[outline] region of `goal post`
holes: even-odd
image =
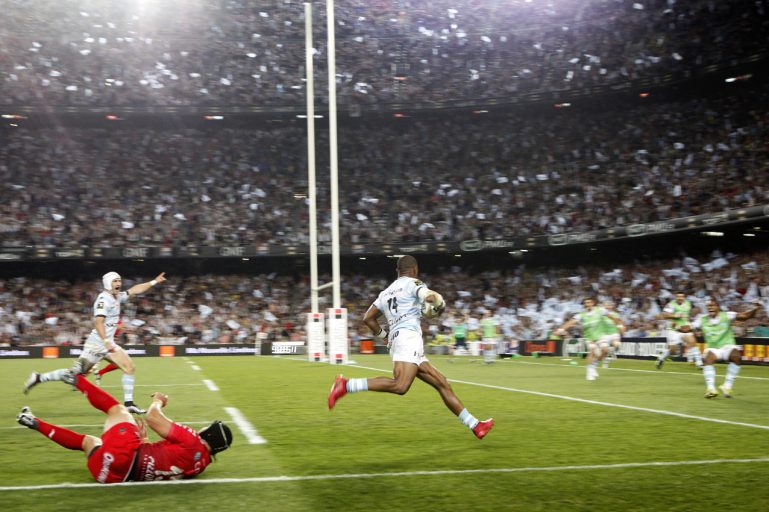
[[[308,360],[318,362],[327,360],[326,353],[326,343],[324,315],[321,313],[307,313],[307,348]]]
[[[328,308],[328,320],[329,360],[330,364],[347,364],[349,357],[348,325],[347,318],[347,308]]]

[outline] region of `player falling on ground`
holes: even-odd
[[[232,443],[231,429],[219,421],[215,421],[209,426],[197,432],[191,428],[174,422],[167,418],[160,409],[167,405],[168,395],[157,392],[152,395],[153,400],[146,415],[146,424],[162,437],[163,441],[149,442],[144,421],[137,423],[131,413],[113,397],[87,380],[84,375],[70,375],[64,380],[73,385],[86,396],[91,405],[107,415],[102,437],[86,435],[47,422],[34,416],[27,406],[17,416],[18,423],[40,433],[64,448],[86,452],[88,470],[99,483],[116,483],[128,481],[147,481],[191,478],[201,473],[210,463],[213,455],[227,449]]]
[[[433,304],[433,308],[439,312],[446,306],[440,294],[430,289],[418,279],[418,267],[416,259],[411,256],[402,256],[397,263],[397,279],[377,297],[364,316],[363,322],[378,340],[388,339],[393,366],[393,377],[357,378],[347,379],[340,375],[336,378],[328,397],[328,407],[332,410],[337,401],[348,393],[367,391],[385,392],[402,395],[407,393],[416,377],[436,389],[447,407],[480,439],[484,438],[494,425],[494,419],[480,421],[470,414],[456,395],[445,376],[429,363],[425,355],[421,327],[421,307],[425,302]],[[384,315],[387,324],[384,330],[380,325],[378,319]]]
[[[683,347],[686,346],[688,353],[698,367],[702,367],[703,363],[700,351],[690,324],[690,316],[692,312],[692,303],[686,299],[686,295],[682,290],[675,293],[675,299],[669,302],[663,310],[662,315],[667,321],[667,345],[665,350],[659,356],[655,366],[657,369],[661,369],[666,359],[672,354],[679,355],[683,355]]]
[[[582,337],[586,339],[588,344],[588,349],[586,361],[586,379],[591,381],[598,378],[597,361],[602,361],[608,354],[614,336],[607,327],[609,321],[618,326],[622,324],[618,316],[610,316],[604,308],[596,305],[596,299],[587,296],[583,301],[584,311],[577,314],[553,332],[559,336],[567,336],[570,328],[576,326],[580,326],[582,330]]]
[[[722,311],[717,301],[712,297],[707,303],[707,313],[699,316],[694,322],[693,327],[701,331],[704,338],[706,346],[703,363],[703,373],[706,383],[706,398],[714,398],[719,396],[715,386],[716,372],[714,363],[721,361],[728,362],[727,371],[724,382],[719,388],[726,398],[731,398],[733,384],[740,370],[741,360],[741,348],[737,345],[732,329],[732,321],[737,320],[742,321],[753,317],[761,307],[758,303],[751,309],[744,312]]]
[[[63,380],[68,375],[86,375],[94,365],[105,358],[120,367],[123,372],[122,381],[125,404],[129,412],[137,414],[146,412],[133,403],[133,395],[135,379],[135,367],[132,360],[126,351],[114,342],[114,337],[120,318],[121,305],[131,297],[145,292],[157,284],[166,281],[165,273],[161,273],[154,279],[145,283],[136,284],[127,291],[121,291],[122,279],[117,272],[109,272],[103,276],[102,281],[104,289],[97,297],[93,305],[94,327],[84,344],[82,353],[70,369],[60,369],[45,373],[33,372],[24,384],[25,395],[33,387],[43,382]]]

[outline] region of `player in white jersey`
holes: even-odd
[[[364,391],[377,391],[403,395],[407,393],[416,377],[435,388],[441,396],[446,406],[480,439],[486,436],[494,424],[493,418],[481,422],[470,414],[453,391],[446,377],[429,363],[425,356],[421,327],[422,307],[425,302],[431,303],[436,311],[442,311],[446,304],[440,294],[428,288],[424,283],[417,279],[418,267],[416,259],[411,256],[402,256],[397,263],[398,278],[377,297],[364,316],[363,323],[380,340],[387,339],[393,364],[393,378],[385,377],[347,379],[340,375],[336,378],[328,397],[328,409],[333,409],[337,400],[349,393]],[[378,319],[384,316],[387,323],[385,328],[381,328]]]
[[[61,369],[41,374],[34,371],[25,383],[24,390],[25,395],[33,387],[43,382],[64,380],[68,375],[87,374],[93,366],[103,359],[108,359],[119,367],[123,372],[122,382],[124,393],[125,407],[132,413],[142,413],[146,412],[133,404],[133,394],[135,378],[135,367],[128,353],[115,343],[114,338],[120,320],[121,304],[125,302],[132,296],[141,294],[157,284],[166,281],[165,273],[161,273],[153,280],[135,285],[127,291],[121,291],[122,280],[118,272],[109,272],[102,277],[103,290],[97,297],[93,305],[94,328],[85,341],[81,355],[70,369]]]

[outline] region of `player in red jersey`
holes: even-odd
[[[73,385],[86,396],[91,405],[107,414],[104,431],[101,437],[81,434],[65,428],[48,423],[34,416],[28,407],[24,407],[17,417],[17,422],[38,432],[65,448],[86,452],[87,466],[96,480],[101,483],[116,483],[128,481],[147,481],[189,478],[201,473],[210,463],[213,455],[227,449],[232,443],[231,429],[220,421],[215,421],[209,426],[197,432],[189,427],[173,422],[164,415],[161,409],[167,404],[168,396],[158,392],[152,395],[152,403],[146,414],[146,424],[164,439],[160,441],[149,443],[144,421],[137,422],[127,408],[102,389],[89,382],[83,375],[70,375],[65,381]]]

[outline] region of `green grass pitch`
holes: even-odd
[[[458,396],[477,418],[495,417],[496,427],[481,442],[446,409],[433,389],[417,380],[405,397],[368,392],[345,396],[330,413],[326,405],[327,392],[336,372],[356,378],[391,374],[388,356],[353,356],[357,364],[343,367],[305,361],[297,357],[255,357],[137,358],[137,403],[147,405],[149,393],[158,389],[171,395],[166,412],[171,419],[198,427],[218,418],[232,425],[235,443],[197,479],[181,483],[96,485],[88,474],[83,453],[67,450],[15,423],[16,412],[25,404],[45,420],[91,434],[100,434],[104,415],[90,406],[83,396],[61,383],[45,383],[26,396],[20,392],[24,380],[33,369],[45,371],[70,365],[70,360],[17,360],[0,362],[0,381],[5,391],[0,407],[0,500],[3,511],[92,510],[231,511],[367,511],[376,510],[467,511],[504,511],[766,510],[769,497],[769,368],[744,366],[735,386],[735,398],[705,400],[702,374],[686,363],[670,363],[656,372],[651,361],[619,360],[592,382],[585,381],[584,367],[556,358],[502,360],[488,366],[473,358],[432,357],[432,362],[448,376]],[[267,443],[251,444],[226,409],[237,409]],[[119,371],[104,376],[104,387],[122,400]],[[718,384],[722,384],[725,366],[718,365]]]

